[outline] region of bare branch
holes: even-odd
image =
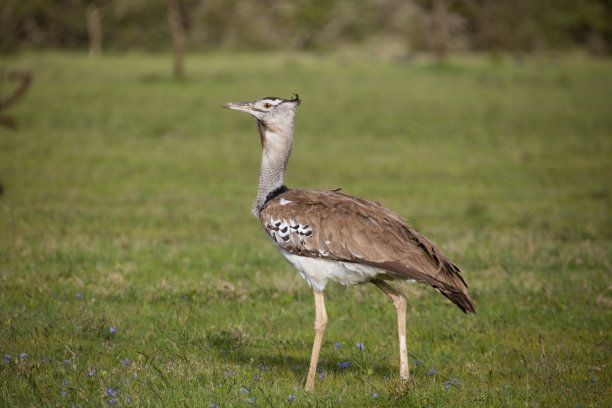
[[[1,112],[17,102],[26,92],[30,85],[33,77],[31,73],[27,71],[21,71],[13,70],[8,73],[7,78],[13,81],[19,81],[20,83],[10,95],[0,100],[0,112]],[[7,116],[0,116],[0,125],[13,129],[17,128],[17,123],[15,119]]]

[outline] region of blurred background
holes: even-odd
[[[0,357],[0,406],[161,406],[166,407],[265,406],[310,406],[485,407],[612,406],[612,285],[612,0],[104,0],[0,0]],[[221,103],[271,96],[289,97],[293,91],[300,95],[295,144],[286,179],[288,187],[335,189],[376,201],[397,212],[461,266],[479,315],[463,318],[453,305],[426,286],[400,285],[409,296],[408,341],[413,386],[406,393],[397,381],[396,318],[390,303],[372,284],[346,288],[332,283],[326,289],[329,319],[315,395],[298,389],[306,374],[311,347],[313,310],[311,289],[270,244],[249,210],[255,195],[261,156],[260,139],[252,117],[219,108]]]
[[[594,55],[606,55],[612,53],[612,2],[608,0],[363,0],[151,0],[3,0],[0,6],[0,52],[42,48],[89,49],[93,54],[113,50],[167,50],[172,44],[180,48],[187,44],[190,50],[232,49],[237,50],[335,50],[351,46],[365,47],[399,57],[420,51],[430,51],[442,60],[451,52],[481,51],[494,52],[506,51],[514,54],[552,52],[580,49]]]

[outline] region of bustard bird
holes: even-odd
[[[312,391],[322,341],[328,320],[324,304],[323,291],[329,280],[345,285],[371,282],[391,298],[397,313],[400,357],[400,378],[407,381],[409,374],[406,341],[406,297],[387,282],[393,280],[414,280],[431,285],[465,312],[476,313],[475,307],[458,267],[428,240],[405,223],[403,218],[379,204],[334,190],[288,189],[283,182],[292,148],[296,108],[301,102],[297,95],[292,99],[269,97],[249,102],[227,103],[221,107],[245,112],[255,117],[263,151],[257,195],[252,212],[258,218],[266,233],[281,253],[308,283],[314,292],[315,314],[315,335],[305,390]]]

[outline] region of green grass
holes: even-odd
[[[5,406],[233,406],[360,406],[603,407],[611,405],[612,305],[612,61],[568,57],[557,60],[529,59],[520,66],[509,60],[495,63],[482,57],[463,57],[439,67],[421,59],[409,64],[355,56],[215,54],[188,56],[188,79],[173,81],[168,55],[123,54],[91,59],[78,54],[43,53],[4,57],[1,67],[29,69],[34,73],[34,84],[20,104],[6,111],[19,120],[19,131],[0,130],[0,354],[0,405]],[[313,335],[314,307],[310,288],[276,251],[250,213],[258,175],[260,148],[254,121],[245,115],[220,109],[219,103],[289,95],[298,91],[303,101],[298,113],[294,151],[286,181],[291,186],[325,189],[341,186],[347,192],[383,202],[438,245],[462,267],[479,313],[467,317],[430,287],[398,284],[408,297],[408,346],[412,379],[406,388],[399,384],[395,313],[390,301],[372,285],[344,287],[331,283],[325,291],[329,322],[321,354],[324,379],[317,378],[314,394],[303,391]],[[353,364],[344,370],[336,364],[351,360]],[[108,389],[117,390],[114,405]],[[354,343],[364,342],[363,353]]]

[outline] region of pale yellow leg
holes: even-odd
[[[372,282],[386,294],[391,298],[397,313],[400,356],[400,380],[408,380],[410,376],[409,372],[406,339],[406,306],[407,302],[405,297],[402,293],[383,281],[376,280]]]
[[[314,382],[323,336],[327,325],[328,319],[325,308],[323,293],[320,291],[313,290],[315,303],[315,323],[314,325],[315,335],[310,364],[305,389],[307,391],[312,391],[314,387]]]

